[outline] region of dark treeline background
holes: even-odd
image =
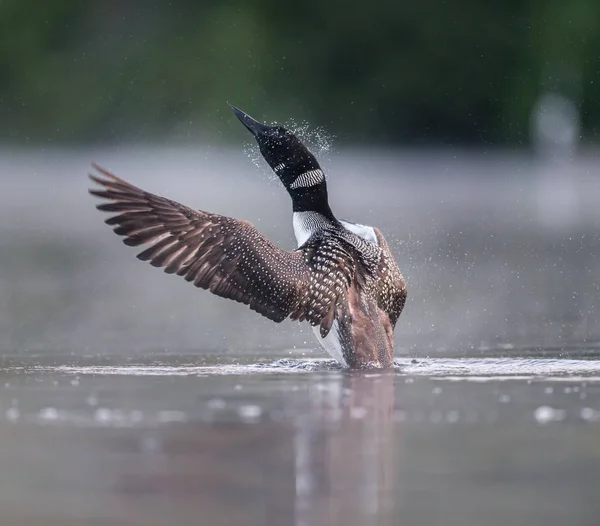
[[[244,132],[224,124],[232,117],[225,103],[230,100],[258,118],[282,121],[291,118],[324,127],[342,141],[399,144],[477,144],[528,145],[531,113],[541,93],[555,91],[572,100],[580,111],[582,141],[596,142],[600,125],[600,2],[596,0],[468,0],[407,2],[392,0],[361,2],[305,0],[299,4],[274,0],[180,0],[171,2],[154,0],[0,0],[0,140],[18,143],[69,144],[87,142],[218,139],[220,134]]]

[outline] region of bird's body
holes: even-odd
[[[240,302],[273,321],[280,322],[287,318],[310,322],[322,346],[341,364],[350,368],[377,367],[392,367],[394,346],[393,331],[406,299],[406,285],[386,242],[377,228],[337,220],[329,208],[324,175],[313,156],[295,136],[283,128],[264,126],[234,107],[234,112],[256,137],[263,154],[290,194],[293,206],[293,227],[299,248],[290,252],[279,249],[248,222],[220,215],[192,209],[174,201],[152,194],[130,184],[95,165],[104,177],[90,176],[104,189],[89,192],[110,202],[97,205],[100,210],[118,214],[106,220],[129,246],[150,245],[137,257],[178,276],[219,296]]]

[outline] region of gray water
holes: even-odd
[[[599,519],[596,488],[600,475],[600,326],[596,313],[599,296],[598,233],[600,185],[598,156],[591,151],[570,162],[543,163],[519,153],[340,151],[326,161],[332,206],[340,217],[381,227],[409,283],[409,301],[396,329],[397,368],[385,373],[347,373],[320,352],[308,327],[267,322],[238,304],[214,297],[141,262],[110,231],[86,190],[88,165],[92,159],[141,186],[196,207],[249,220],[283,247],[293,248],[289,203],[282,189],[237,150],[127,149],[78,151],[2,151],[0,157],[0,353],[0,525],[169,525],[173,524],[242,525],[412,524],[472,526],[484,524],[596,525]]]

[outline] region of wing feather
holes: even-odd
[[[377,269],[377,302],[379,307],[388,314],[393,329],[399,317],[403,310],[407,296],[407,287],[404,279],[391,252],[387,242],[380,230],[374,227],[374,230],[378,240],[378,243],[382,250],[382,256]]]
[[[327,336],[335,318],[337,306],[345,300],[356,273],[356,258],[351,246],[333,235],[317,236],[304,245],[301,250],[292,252],[284,251],[274,245],[250,223],[232,218],[189,208],[177,202],[145,191],[119,178],[97,165],[92,165],[102,176],[90,175],[91,179],[103,188],[90,190],[90,194],[109,201],[96,205],[99,210],[116,214],[105,221],[126,244],[133,247],[146,246],[136,257],[171,274],[181,276],[187,281],[216,295],[248,305],[253,310],[278,323],[288,317],[320,327],[321,337]]]
[[[326,337],[332,326],[335,316],[337,306],[345,301],[347,293],[354,279],[356,267],[356,261],[353,255],[351,247],[346,245],[344,241],[331,234],[311,240],[306,246],[304,250],[306,264],[311,268],[311,277],[306,295],[303,304],[303,315],[313,326],[319,325],[321,337]]]
[[[171,274],[179,275],[196,286],[208,290],[214,294],[246,304],[253,310],[278,323],[289,316],[297,320],[302,314],[303,299],[310,283],[309,270],[304,261],[302,253],[283,251],[273,244],[250,223],[225,216],[191,209],[179,203],[145,191],[117,177],[95,164],[94,168],[103,176],[89,175],[102,189],[90,189],[91,194],[109,201],[98,205],[99,210],[118,214],[106,220],[117,235],[122,236],[125,244],[132,246],[150,245],[136,256]]]

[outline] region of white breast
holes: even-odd
[[[310,212],[293,212],[293,227],[298,246],[303,245],[313,234],[326,227],[331,222],[319,213],[308,211]]]
[[[360,224],[353,223],[341,220],[343,221],[339,221],[343,224],[343,226],[355,234],[364,239],[378,246],[378,241],[373,227]]]
[[[318,326],[312,327],[314,333],[321,346],[327,351],[330,356],[344,366],[348,366],[344,358],[340,341],[338,320],[336,319],[333,323],[330,331],[326,337],[322,338],[320,334],[320,327]]]
[[[294,232],[297,242],[297,246],[303,245],[309,238],[312,233],[308,226],[304,220],[303,216],[307,212],[293,212],[293,226]]]

